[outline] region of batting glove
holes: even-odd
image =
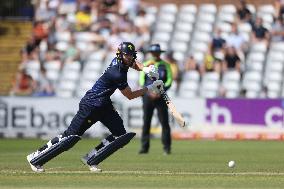
[[[162,87],[163,89],[163,81],[161,80],[157,80],[155,81],[150,85],[147,86],[147,89],[151,92],[159,94],[161,90]]]
[[[150,67],[143,67],[143,72],[152,80],[157,80],[159,79],[159,75],[155,66],[153,65],[148,66]]]

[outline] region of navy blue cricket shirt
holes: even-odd
[[[114,58],[111,63],[108,67],[96,82],[92,88],[92,89],[88,90],[84,97],[82,98],[81,103],[84,103],[92,106],[99,107],[112,103],[110,97],[115,91],[117,89],[122,90],[129,86],[127,82],[127,74],[129,67],[126,66],[120,61],[116,58]]]

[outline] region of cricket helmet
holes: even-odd
[[[130,55],[132,55],[133,59],[134,60],[130,63],[130,67],[133,64],[137,57],[137,51],[135,50],[135,46],[130,42],[122,42],[118,47],[118,49],[116,55],[119,60],[123,60],[122,57],[123,54]]]
[[[119,45],[118,50],[119,51],[126,54],[131,54],[133,55],[137,53],[135,50],[135,47],[132,43],[128,42],[123,42]]]

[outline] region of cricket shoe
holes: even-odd
[[[93,172],[101,172],[103,171],[96,166],[98,165],[88,165],[87,161],[89,158],[87,155],[83,157],[82,156],[81,160],[83,164],[88,166],[90,171]]]
[[[88,166],[90,171],[93,172],[101,172],[103,171],[96,166],[98,165],[89,165],[87,162],[90,157],[90,154],[87,154],[81,158],[81,160],[83,164]]]
[[[164,155],[170,155],[171,154],[171,150],[169,149],[164,149]]]
[[[90,167],[89,165],[89,170],[92,172],[98,172],[96,173],[101,172],[102,172],[102,169],[98,168],[97,165],[91,165]]]
[[[148,154],[148,150],[144,149],[142,149],[137,153],[140,154]]]
[[[27,160],[31,167],[31,169],[35,172],[39,172],[37,173],[44,172],[44,170],[43,166],[39,165],[34,165],[31,163],[31,159],[32,161],[37,155],[38,157],[39,152],[37,151],[35,152],[34,152],[30,154],[27,156]]]

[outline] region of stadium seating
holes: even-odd
[[[186,98],[201,97],[210,98],[222,96],[228,98],[235,98],[242,97],[244,90],[246,98],[255,98],[262,97],[265,92],[268,98],[277,98],[284,97],[283,73],[284,69],[284,42],[262,43],[264,42],[250,43],[252,31],[252,27],[249,23],[243,22],[238,22],[237,25],[238,31],[245,39],[248,44],[241,56],[241,71],[231,70],[224,72],[210,72],[202,74],[195,70],[186,71],[183,75],[180,90],[180,97]],[[219,6],[209,3],[189,4],[161,3],[160,6],[145,6],[146,17],[150,25],[150,38],[145,45],[152,43],[159,43],[163,49],[167,51],[172,50],[174,58],[182,65],[189,56],[193,56],[198,65],[203,65],[205,56],[207,55],[214,32],[217,28],[221,30],[221,36],[228,37],[232,29],[232,24],[237,22],[237,7],[232,4],[223,4]],[[88,90],[109,64],[115,53],[104,48],[98,49],[95,32],[89,31],[81,31],[55,30],[54,34],[55,40],[55,49],[62,53],[68,49],[70,44],[74,42],[75,46],[80,52],[81,60],[77,62],[68,63],[56,60],[51,60],[44,63],[47,73],[47,78],[51,80],[56,87],[56,92],[57,96],[66,97],[76,96],[81,97]],[[256,6],[252,4],[247,5],[254,18],[258,16],[262,18],[265,26],[269,31],[273,26],[275,10],[273,4],[267,4]],[[61,13],[68,13],[66,20],[73,22],[76,9],[75,4],[62,3],[58,11]],[[30,74],[36,79],[40,70],[39,63],[33,62],[26,66]],[[137,87],[138,73],[129,71],[129,82],[135,87]],[[145,57],[144,53],[138,51],[138,60],[142,62]],[[171,95],[177,95],[174,90],[170,90]],[[176,84],[175,82],[172,87],[175,88]],[[113,18],[108,17],[112,22]]]
[[[56,84],[57,81],[59,77],[61,66],[61,65],[60,61],[47,61],[49,62],[45,62],[44,66],[46,70],[46,74],[48,79],[52,81],[52,83]]]
[[[222,80],[222,87],[224,88],[225,92],[224,96],[228,98],[237,98],[239,96],[240,90],[240,81],[241,77],[239,72],[237,71],[228,71],[224,73]]]
[[[202,77],[201,85],[200,90],[200,96],[206,98],[214,98],[219,96],[220,81],[220,77],[219,73],[215,72],[207,72],[209,73],[205,73]]]
[[[196,98],[198,96],[199,92],[199,88],[200,76],[199,72],[192,70],[193,71],[189,71],[183,74],[183,82],[181,84],[180,91],[180,96],[184,98]]]
[[[72,62],[64,65],[61,72],[58,85],[56,90],[57,96],[64,97],[72,97],[74,94],[77,87],[77,85],[79,78],[81,74],[81,66],[79,62]]]

